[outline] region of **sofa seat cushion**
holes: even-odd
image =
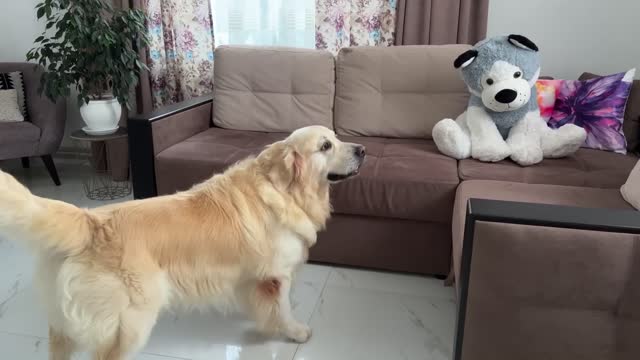
[[[340,214],[372,216],[389,218],[449,223],[455,191],[459,181],[457,175],[456,161],[439,153],[434,143],[430,140],[410,139],[395,139],[364,137],[340,136],[343,141],[359,143],[366,146],[367,156],[358,176],[347,181],[334,185],[332,189],[332,203],[335,212]]]
[[[157,155],[155,165],[157,190],[159,194],[168,194],[187,189],[193,185],[207,179],[215,174],[223,172],[227,167],[249,156],[257,154],[264,149],[266,145],[283,139],[288,135],[284,133],[270,133],[232,130],[217,128],[211,128],[182,142],[176,144],[164,150]]]
[[[29,122],[23,121],[25,122],[6,122],[0,123],[0,137],[2,143],[18,143],[37,142],[40,137],[41,129]]]
[[[559,205],[593,208],[628,209],[633,209],[622,197],[618,188],[614,189],[609,189],[542,184],[527,184],[511,182],[480,180],[462,181],[457,191],[452,221],[453,262],[454,266],[455,278],[459,278],[466,211],[466,205],[469,199],[473,198]]]
[[[571,156],[559,159],[546,159],[537,165],[526,167],[522,167],[508,159],[497,163],[486,163],[471,159],[466,159],[459,162],[459,175],[462,180],[495,180],[537,184],[546,184],[606,188],[619,188],[625,181],[638,159],[635,155],[623,155],[611,152],[582,148]]]
[[[26,121],[16,122],[0,123],[0,160],[1,160],[34,155],[37,151],[41,133],[40,128],[31,123]]]
[[[455,160],[440,154],[432,141],[353,137],[345,136],[340,138],[345,141],[359,143],[367,146],[367,156],[359,176],[332,186],[332,201],[335,213],[348,215],[373,216],[400,219],[449,223],[458,180]],[[228,166],[251,155],[258,154],[267,145],[286,137],[287,133],[267,133],[211,128],[165,150],[156,155],[156,181],[158,194],[167,194],[190,188],[193,184],[203,181],[215,174],[223,172]]]

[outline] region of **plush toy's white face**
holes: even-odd
[[[525,79],[523,70],[516,66],[504,61],[497,61],[492,66],[489,72],[483,75],[480,83],[482,87],[481,96],[482,102],[487,108],[497,112],[513,111],[520,108],[528,103],[531,96],[531,83]]]

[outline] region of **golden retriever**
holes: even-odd
[[[90,350],[96,360],[120,360],[132,355],[144,346],[160,312],[171,305],[202,306],[213,305],[222,310],[240,309],[251,315],[260,329],[271,334],[281,334],[297,342],[306,342],[312,333],[309,327],[293,318],[289,296],[295,270],[306,261],[309,247],[315,244],[317,231],[323,229],[330,215],[329,184],[356,175],[365,157],[363,145],[340,142],[331,130],[317,125],[297,130],[284,140],[270,145],[257,157],[244,160],[189,190],[172,195],[128,202],[87,210],[66,203],[35,196],[8,174],[0,172],[0,235],[24,240],[35,249],[40,261],[36,281],[46,303],[50,333],[50,360],[68,360],[76,350]]]

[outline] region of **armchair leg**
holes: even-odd
[[[30,167],[30,161],[29,157],[21,157],[22,167],[26,169]]]
[[[48,171],[50,176],[55,184],[55,185],[60,186],[60,182],[56,168],[52,158],[51,155],[42,155],[41,158],[45,165]]]

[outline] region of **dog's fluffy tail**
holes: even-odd
[[[32,247],[39,251],[47,251],[71,254],[82,251],[91,241],[92,228],[96,225],[96,220],[88,211],[64,202],[37,197],[10,175],[0,171],[0,237],[10,240],[15,239],[25,241]]]

